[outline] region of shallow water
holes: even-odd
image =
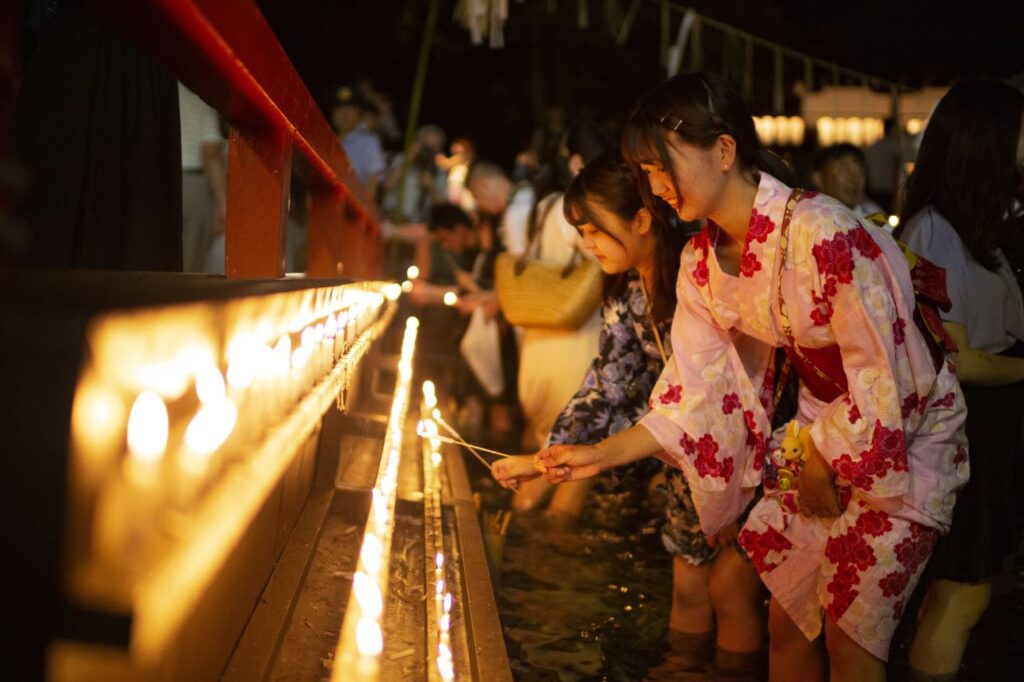
[[[643,493],[613,492],[601,485],[592,492],[582,518],[569,527],[558,527],[539,514],[518,515],[513,519],[505,539],[501,573],[496,579],[498,605],[513,673],[518,680],[643,680],[647,670],[662,661],[671,597],[671,560],[662,547],[659,532],[663,517],[656,499],[652,502]],[[486,499],[495,502],[503,496],[481,480]]]

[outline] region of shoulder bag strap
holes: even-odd
[[[545,200],[550,199],[544,207],[535,223],[527,226],[530,232],[530,236],[528,244],[526,248],[516,261],[514,272],[517,276],[521,274],[525,268],[529,258],[539,258],[540,254],[540,243],[544,228],[544,224],[558,199],[552,193],[546,197],[538,199],[531,213],[535,213],[538,205]]]
[[[782,325],[782,329],[792,350],[801,360],[805,365],[812,368],[819,378],[829,383],[842,393],[846,391],[835,381],[802,352],[793,335],[790,321],[782,292],[782,277],[787,258],[788,248],[788,229],[796,206],[806,193],[803,189],[794,189],[787,201],[783,220],[780,229],[780,253],[778,258],[777,299]],[[777,387],[775,399],[776,404],[781,394],[780,387]],[[787,361],[784,371],[789,372],[786,368],[791,364]],[[773,413],[775,405],[773,402]]]

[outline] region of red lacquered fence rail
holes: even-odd
[[[173,70],[178,79],[215,108],[230,125],[227,218],[225,242],[226,276],[233,278],[270,278],[283,276],[288,202],[293,156],[300,154],[309,173],[310,198],[307,245],[307,276],[319,278],[347,277],[380,278],[383,267],[383,246],[377,207],[354,173],[343,148],[253,0],[87,0],[96,11],[138,45]]]

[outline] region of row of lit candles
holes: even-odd
[[[366,292],[366,297],[339,312],[314,321],[294,335],[284,334],[273,345],[250,333],[239,334],[229,343],[225,354],[227,369],[223,374],[211,357],[184,372],[193,376],[197,408],[184,431],[179,466],[198,476],[208,469],[211,457],[237,429],[240,438],[258,442],[267,427],[273,425],[319,380],[332,369],[345,351],[376,317],[384,301],[383,295]],[[156,484],[171,434],[167,402],[154,390],[145,390],[137,396],[130,411],[127,425],[128,475],[135,477],[134,482],[149,489]]]
[[[335,658],[332,680],[375,680],[379,676],[381,656],[384,644],[382,625],[383,610],[389,575],[388,562],[394,526],[394,514],[404,426],[410,402],[410,390],[413,368],[412,364],[419,322],[417,318],[411,316],[406,323],[392,404],[382,451],[382,459],[371,495],[371,506],[353,579],[352,591]]]
[[[223,363],[218,363],[212,347],[186,340],[172,357],[159,363],[140,364],[132,374],[140,387],[127,411],[117,388],[94,378],[85,379],[76,394],[75,442],[78,450],[120,436],[124,455],[120,462],[120,474],[103,480],[103,488],[97,491],[92,548],[102,565],[123,567],[125,577],[139,577],[149,564],[152,549],[159,540],[158,512],[165,507],[180,511],[190,511],[217,478],[218,471],[236,457],[254,450],[267,429],[282,421],[295,404],[338,365],[356,361],[353,351],[366,345],[364,337],[378,319],[385,300],[400,296],[398,285],[390,285],[384,292],[340,289],[324,299],[335,308],[308,314],[296,331],[280,335],[273,344],[253,333],[238,333],[226,346]],[[87,372],[84,377],[100,376]]]
[[[445,557],[441,497],[440,467],[442,462],[441,449],[441,440],[437,438],[438,428],[434,417],[438,414],[436,389],[432,381],[425,381],[422,388],[421,419],[417,430],[423,434],[423,476],[425,545],[427,556],[434,556],[434,589],[433,614],[427,613],[428,627],[432,627],[431,646],[436,646],[435,664],[437,677],[446,682],[454,679],[454,666],[450,637],[453,596],[447,589],[445,577],[446,562]]]

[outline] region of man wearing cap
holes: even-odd
[[[343,86],[335,90],[332,103],[331,120],[351,163],[356,175],[364,185],[371,197],[376,198],[377,187],[386,169],[386,163],[379,137],[363,122],[363,113],[371,107],[370,103],[351,87]]]

